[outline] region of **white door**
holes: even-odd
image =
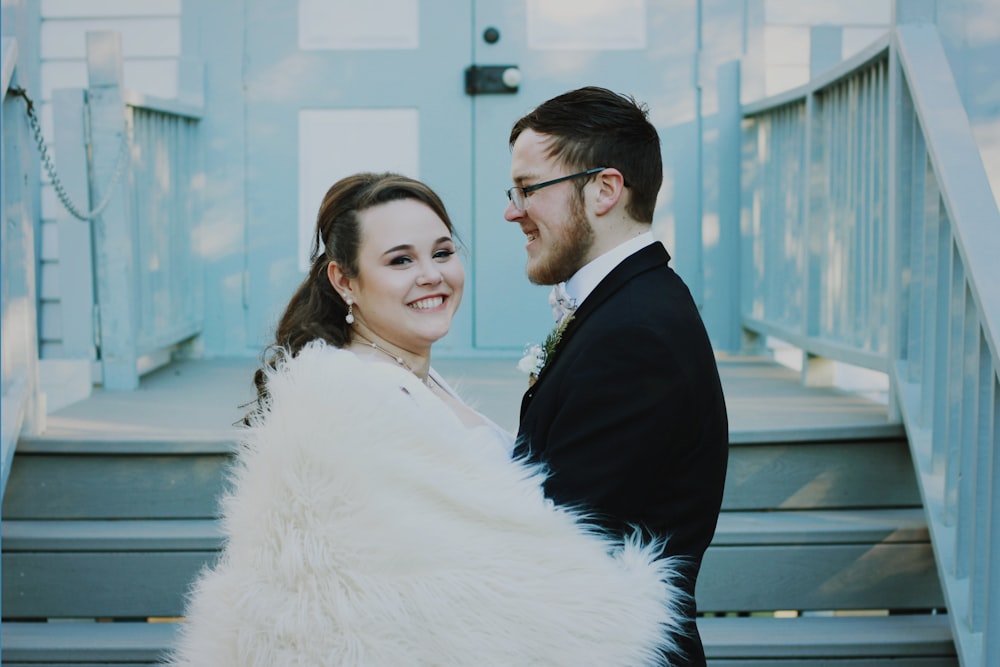
[[[696,0],[622,0],[612,3],[589,0],[373,0],[352,3],[332,0],[245,0],[246,23],[245,68],[247,139],[248,288],[247,325],[249,342],[268,343],[281,309],[303,276],[302,257],[322,194],[335,179],[358,170],[397,170],[425,181],[441,194],[468,250],[465,300],[450,334],[435,350],[442,354],[518,354],[527,343],[540,341],[552,326],[546,288],[530,285],[525,276],[524,240],[517,226],[503,220],[509,177],[508,133],[515,120],[545,99],[583,85],[599,85],[630,94],[649,104],[668,157],[698,145],[692,135]],[[466,70],[471,66],[500,66],[493,74],[512,68],[521,75],[517,88],[471,95],[466,89]],[[684,215],[696,193],[668,187],[657,214],[659,226],[672,229],[674,217]]]

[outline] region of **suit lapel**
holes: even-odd
[[[523,396],[521,408],[521,417],[525,413],[532,399],[539,391],[543,382],[551,373],[552,369],[558,362],[559,356],[558,352],[566,347],[576,332],[579,331],[588,318],[606,301],[638,275],[652,269],[667,266],[670,256],[661,243],[656,242],[636,252],[625,259],[610,272],[581,303],[563,332],[556,354],[549,360],[534,384]]]

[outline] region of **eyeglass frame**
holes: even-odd
[[[536,184],[527,186],[515,186],[506,190],[507,197],[517,210],[522,212],[527,209],[527,195],[540,189],[566,181],[585,176],[590,176],[608,168],[606,167],[597,167],[583,171]],[[513,193],[516,189],[521,191],[520,199],[524,204],[523,208],[517,205]]]

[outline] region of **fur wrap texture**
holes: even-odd
[[[679,595],[671,562],[652,559],[659,548],[630,539],[616,542],[587,528],[581,517],[546,500],[541,489],[542,472],[511,460],[491,427],[468,428],[413,375],[393,365],[360,358],[347,351],[314,342],[269,375],[270,411],[245,432],[222,510],[226,545],[216,564],[202,572],[189,595],[187,618],[170,664],[207,667],[469,665],[499,667],[657,664],[659,650],[671,648]]]

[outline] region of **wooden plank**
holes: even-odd
[[[12,623],[4,622],[2,626],[2,663],[8,665],[21,661],[31,664],[45,663],[49,665],[62,664],[82,667],[81,663],[113,664],[124,663],[147,664],[161,660],[166,650],[173,644],[179,625],[175,623]]]
[[[226,467],[231,459],[222,455],[191,456],[36,456],[19,455],[15,460],[3,502],[3,519],[141,519],[164,518],[211,518],[217,514],[218,500],[224,488]]]
[[[757,618],[700,618],[698,624],[710,666],[769,667],[814,667],[821,664],[830,667],[876,667],[906,659],[906,665],[916,667],[957,667],[947,616],[906,615],[877,617],[806,617],[791,619]],[[17,661],[58,663],[78,667],[100,661],[147,663],[160,658],[172,643],[179,625],[171,623],[152,624],[138,623],[3,623],[3,664],[12,665]]]
[[[700,612],[797,610],[920,609],[943,608],[944,604],[931,546],[927,544],[863,544],[746,546],[710,547],[705,555],[696,592]]]
[[[8,521],[1,526],[4,553],[23,552],[130,551],[214,551],[221,548],[223,540],[221,522],[214,520],[97,521]]]
[[[794,545],[811,543],[826,544],[849,543],[928,543],[929,537],[925,516],[920,508],[846,511],[742,512],[723,512],[720,516],[712,548],[734,545],[763,544],[775,545],[786,544]]]
[[[159,455],[202,455],[221,454],[228,455],[235,451],[237,445],[234,434],[234,439],[190,437],[157,437],[141,440],[135,438],[119,439],[106,435],[102,437],[97,436],[63,437],[50,435],[52,428],[47,428],[45,436],[23,436],[19,442],[19,452],[27,454],[134,455],[138,456]],[[77,408],[76,404],[67,407],[68,410]]]
[[[896,440],[872,441],[838,441],[818,443],[804,442],[732,446],[723,501],[723,510],[804,509],[823,509],[857,507],[912,507],[922,505],[906,441]]]
[[[924,609],[944,607],[930,546],[926,544],[842,544],[835,545],[711,547],[706,555],[698,585],[699,608],[702,612],[858,609]],[[73,553],[75,552],[8,552],[3,555],[3,608],[8,616],[18,618],[51,617],[116,617],[173,616],[183,613],[182,597],[201,566],[215,557],[214,551],[146,551]]]
[[[883,543],[928,543],[928,531],[922,511],[918,509],[889,509],[849,512],[756,512],[722,513],[712,547],[716,549],[736,545],[775,545]],[[219,521],[210,519],[176,520],[116,520],[99,521],[85,520],[58,521],[7,520],[1,525],[4,552],[35,551],[157,551],[212,550],[221,547],[222,529]]]
[[[94,314],[95,310],[94,277],[91,230],[91,224],[75,219],[60,202],[56,211],[60,255],[58,285],[60,300],[61,337],[66,358],[92,360],[96,359]],[[58,157],[60,174],[66,193],[79,210],[89,212],[91,208],[89,190],[85,117],[85,92],[81,89],[62,89],[53,91],[52,104],[55,153]]]
[[[815,658],[789,659],[782,658],[744,659],[740,658],[728,659],[708,659],[708,667],[901,667],[901,663],[896,657],[890,656],[858,658],[840,658],[828,656]],[[930,657],[908,656],[905,663],[905,667],[960,667],[957,657]]]
[[[185,593],[201,568],[215,558],[216,552],[183,552],[79,553],[4,553],[2,559],[2,607],[6,618],[118,618],[173,617],[183,615]]]
[[[898,659],[917,655],[946,657],[955,655],[948,615],[922,615],[776,618],[761,617],[739,618],[698,618],[698,627],[709,659],[727,658],[740,659],[767,657],[776,658],[813,658],[824,659],[834,656],[856,658],[886,657]]]

